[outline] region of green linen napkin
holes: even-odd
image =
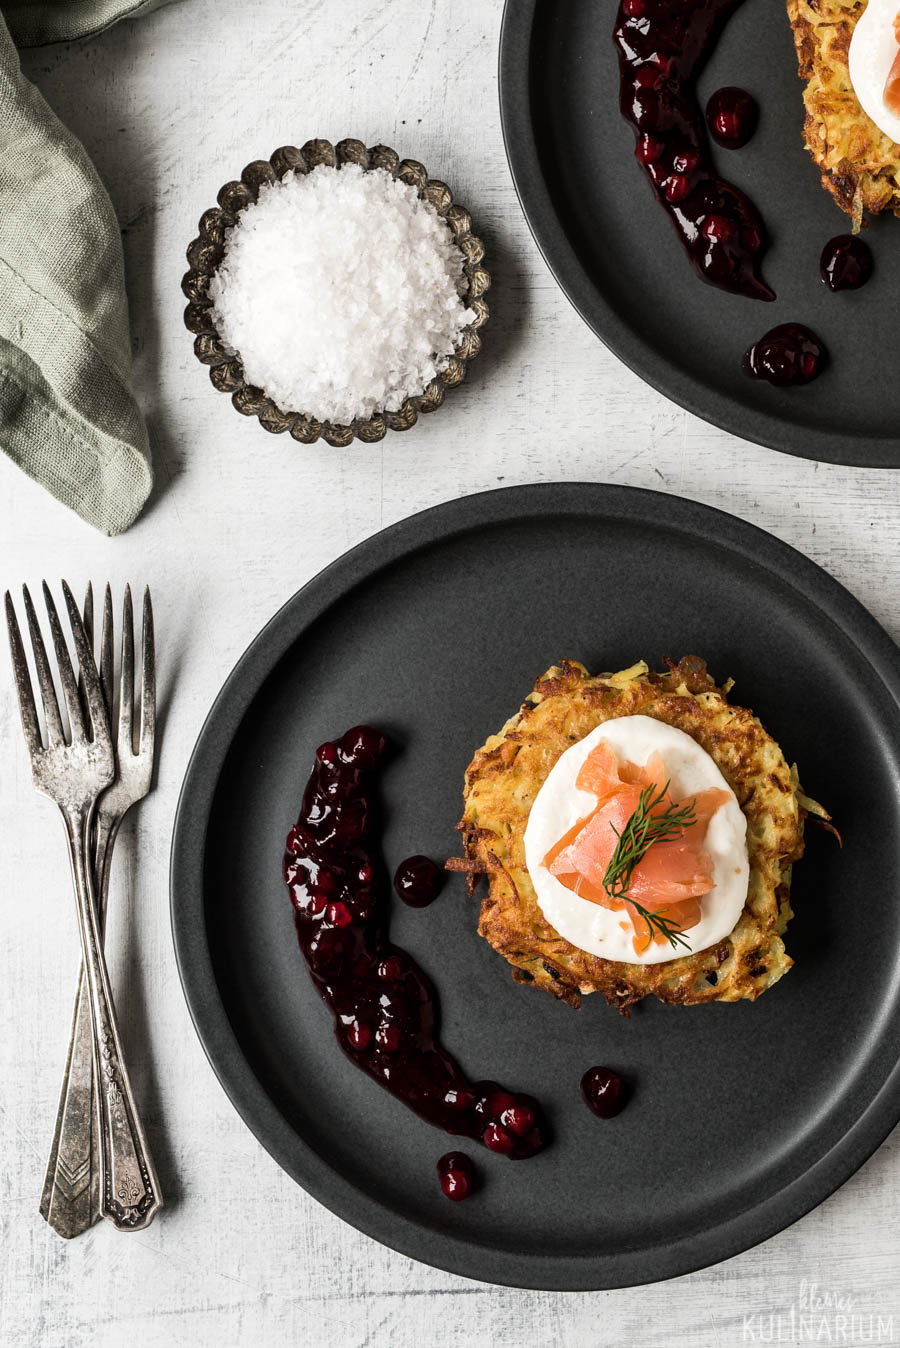
[[[63,41],[69,41],[101,32],[122,18],[155,9],[167,0],[3,0],[2,8],[11,34],[18,47],[29,47]]]
[[[79,141],[64,128],[34,86],[22,75],[14,43],[0,18],[0,447],[31,476],[87,521],[108,534],[117,534],[134,522],[151,490],[152,478],[147,431],[132,390],[129,328],[119,227],[108,196]],[[75,33],[91,11],[101,27],[132,5],[119,4],[114,16],[112,0],[77,0],[72,4],[19,4],[8,11],[18,34]],[[51,10],[58,12],[48,28],[39,27]]]

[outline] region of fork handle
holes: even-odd
[[[98,1119],[93,1064],[93,1032],[89,996],[83,960],[80,965],[71,1032],[52,1143],[47,1165],[39,1212],[58,1235],[69,1239],[89,1229],[100,1217]],[[99,911],[99,930],[102,941],[104,932],[112,850],[121,820],[120,816],[97,810],[92,874]]]
[[[146,1228],[162,1204],[157,1177],[137,1110],[125,1064],[103,950],[99,916],[93,890],[92,868],[87,857],[91,812],[63,811],[76,895],[83,959],[92,1027],[94,1076],[99,1127],[98,1144],[100,1163],[100,1213],[121,1231]]]
[[[88,1230],[99,1217],[99,1158],[97,1152],[97,1123],[93,1065],[93,1037],[90,1004],[83,963],[81,962],[72,1027],[52,1144],[47,1166],[40,1205],[40,1214],[62,1238],[70,1239]]]

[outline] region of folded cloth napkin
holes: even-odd
[[[153,485],[147,431],[132,390],[129,328],[119,228],[110,200],[80,143],[61,124],[34,86],[22,75],[15,46],[0,17],[0,447],[31,476],[91,524],[111,535],[126,529],[138,515]],[[77,0],[73,5],[34,5],[37,17],[51,9],[67,10],[77,28],[91,8],[101,27],[113,20],[111,0]],[[49,32],[63,32],[61,12]],[[14,12],[21,21],[28,6],[20,3]],[[28,27],[32,39],[42,32],[33,21]]]
[[[11,34],[17,46],[27,47],[72,40],[101,32],[121,18],[152,10],[167,0],[3,0],[2,7]]]

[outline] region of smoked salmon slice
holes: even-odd
[[[659,944],[668,940],[663,932],[652,931],[629,899],[653,914],[665,914],[682,932],[697,924],[702,914],[700,900],[713,886],[713,862],[704,845],[708,824],[714,813],[729,799],[727,792],[713,787],[681,801],[672,799],[662,757],[655,752],[642,767],[629,762],[620,763],[612,747],[602,740],[589,754],[576,779],[577,787],[597,797],[596,808],[574,825],[546,854],[543,865],[565,886],[587,900],[614,910],[627,909],[634,931],[635,950],[646,950],[651,938]],[[632,872],[627,894],[618,897],[608,894],[603,881],[621,835],[641,802],[641,795],[650,786],[656,801],[651,815],[660,816],[673,806],[692,804],[694,821],[672,838],[662,839],[650,846]]]

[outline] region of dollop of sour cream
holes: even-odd
[[[531,807],[524,838],[526,864],[542,913],[558,934],[587,953],[606,959],[635,964],[660,964],[710,947],[733,931],[747,898],[749,874],[745,816],[713,758],[687,733],[648,716],[634,715],[607,721],[562,754],[546,778]],[[683,934],[691,949],[651,943],[640,955],[634,951],[632,926],[624,910],[611,910],[582,898],[567,888],[542,864],[548,852],[567,831],[596,808],[596,796],[577,787],[576,780],[586,757],[604,740],[621,761],[643,766],[655,751],[661,755],[676,801],[712,787],[727,792],[728,798],[710,819],[704,845],[713,862],[713,889],[701,899],[702,920]]]
[[[898,52],[898,45],[894,29],[894,21],[900,8],[900,0],[869,0],[865,10],[855,25],[849,51],[849,75],[854,92],[862,108],[883,133],[900,145],[900,117],[887,106],[884,100],[885,85]]]

